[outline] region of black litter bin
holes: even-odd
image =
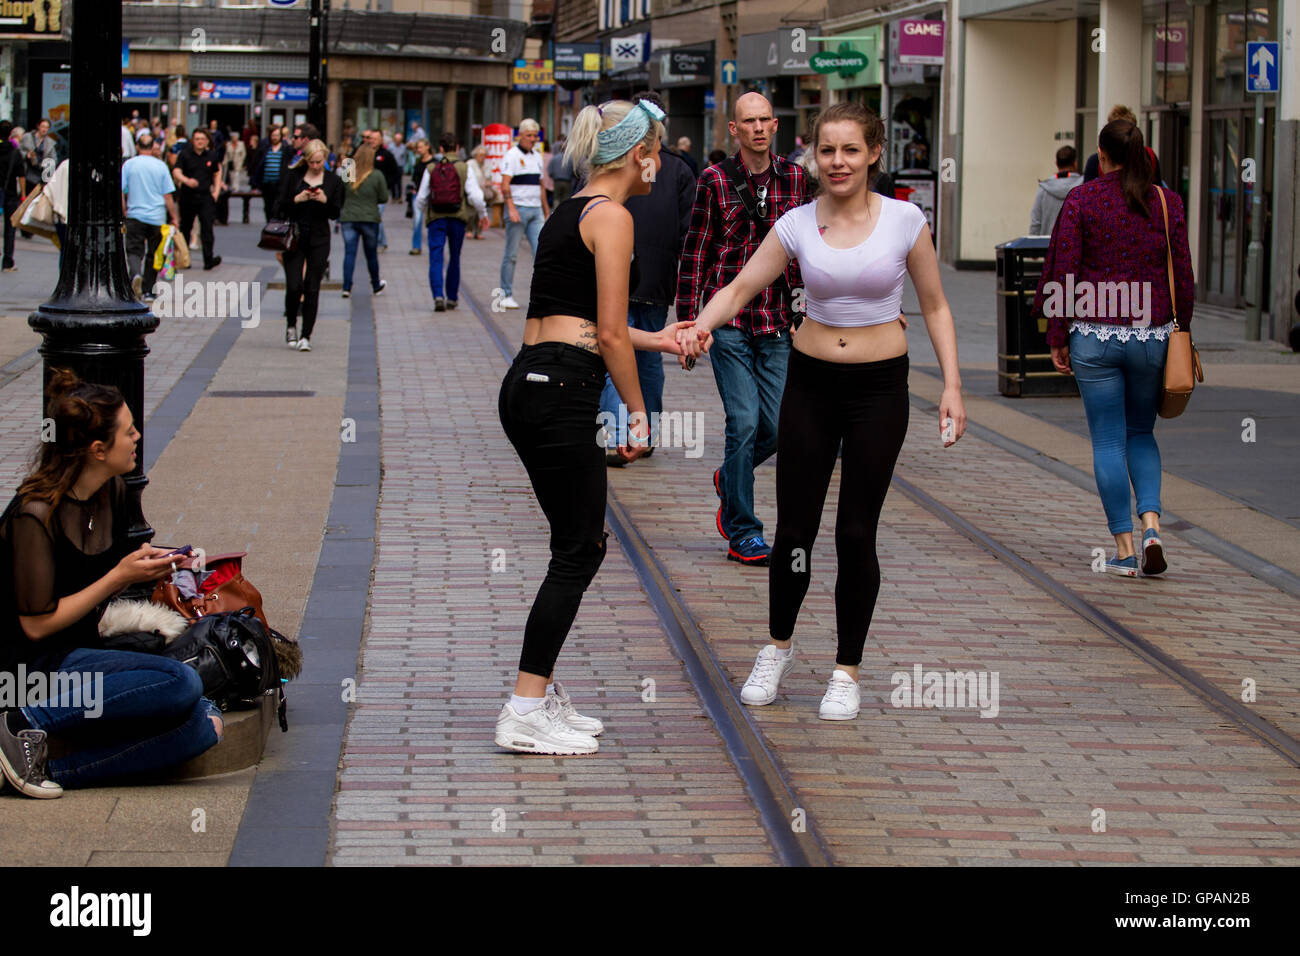
[[[1013,397],[1033,395],[1078,395],[1075,378],[1056,372],[1046,339],[1047,319],[1032,319],[1030,314],[1050,239],[1046,237],[1023,237],[996,246],[997,260],[998,332],[998,390],[1003,395]]]

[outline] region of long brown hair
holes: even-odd
[[[112,448],[118,427],[117,419],[125,400],[118,388],[84,382],[67,368],[52,369],[51,380],[46,392],[46,425],[53,423],[52,440],[42,440],[33,458],[32,470],[19,486],[16,494],[24,502],[35,500],[46,502],[50,506],[45,518],[47,527],[60,503],[79,478],[89,459],[91,445],[97,440]]]
[[[1147,152],[1142,134],[1135,124],[1127,120],[1114,120],[1106,125],[1099,134],[1098,143],[1100,151],[1105,154],[1109,161],[1121,169],[1121,184],[1129,208],[1134,212],[1149,216],[1150,210],[1147,205],[1146,196],[1154,181],[1154,166]]]
[[[362,183],[374,170],[374,160],[376,153],[375,148],[366,143],[358,148],[353,155],[354,169],[354,178],[351,185],[353,190],[358,189]]]
[[[822,111],[816,118],[809,147],[815,158],[822,126],[828,123],[849,121],[858,123],[862,130],[867,150],[877,147],[881,148],[880,156],[868,169],[867,188],[870,192],[871,185],[883,170],[885,162],[885,127],[879,115],[873,110],[863,104],[856,102],[841,102],[833,105]]]

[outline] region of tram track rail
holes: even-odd
[[[683,664],[755,804],[773,847],[784,864],[800,866],[835,865],[812,812],[806,812],[804,833],[791,828],[792,813],[803,805],[788,775],[740,700],[732,681],[682,601],[668,573],[636,526],[611,488],[607,506],[607,521],[644,586],[648,599]],[[893,487],[920,508],[988,554],[1067,610],[1158,671],[1214,712],[1294,765],[1300,768],[1300,741],[1224,692],[1212,680],[1166,652],[1034,564],[906,478],[905,466],[892,480]],[[473,312],[491,336],[507,363],[513,360],[513,351],[504,333],[469,292],[463,293]],[[912,404],[931,404],[912,392]]]

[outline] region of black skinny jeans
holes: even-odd
[[[506,434],[524,464],[538,500],[550,526],[551,561],[527,619],[519,670],[533,675],[549,677],[587,589],[605,556],[607,535],[604,529],[607,478],[603,447],[597,441],[597,418],[605,374],[604,361],[597,355],[561,342],[522,347],[501,386],[498,414]]]
[[[285,254],[283,260],[286,276],[285,316],[288,327],[296,325],[301,300],[302,327],[300,336],[310,338],[317,317],[320,288],[328,261],[330,249],[330,234],[327,229],[321,234],[311,235],[305,227],[300,227],[300,241],[293,251]],[[304,259],[306,263],[306,273],[304,278]]]
[[[215,202],[207,190],[196,191],[187,188],[180,191],[179,209],[180,233],[189,243],[196,215],[200,224],[200,233],[204,265],[209,266],[215,258],[213,225],[215,213]]]
[[[842,441],[841,480],[835,530],[838,568],[835,591],[838,643],[836,664],[858,666],[880,587],[880,570],[876,552],[877,524],[908,426],[907,355],[871,363],[845,364],[815,359],[792,348],[778,422],[777,483],[777,527],[769,571],[769,633],[774,640],[790,640],[810,579],[811,557],[831,477]]]

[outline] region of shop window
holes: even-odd
[[[1215,103],[1237,103],[1246,101],[1245,82],[1246,65],[1245,58],[1246,45],[1248,41],[1276,39],[1276,0],[1268,3],[1251,2],[1247,0],[1222,0],[1216,4],[1214,21],[1215,35],[1214,73],[1211,83],[1211,101]]]

